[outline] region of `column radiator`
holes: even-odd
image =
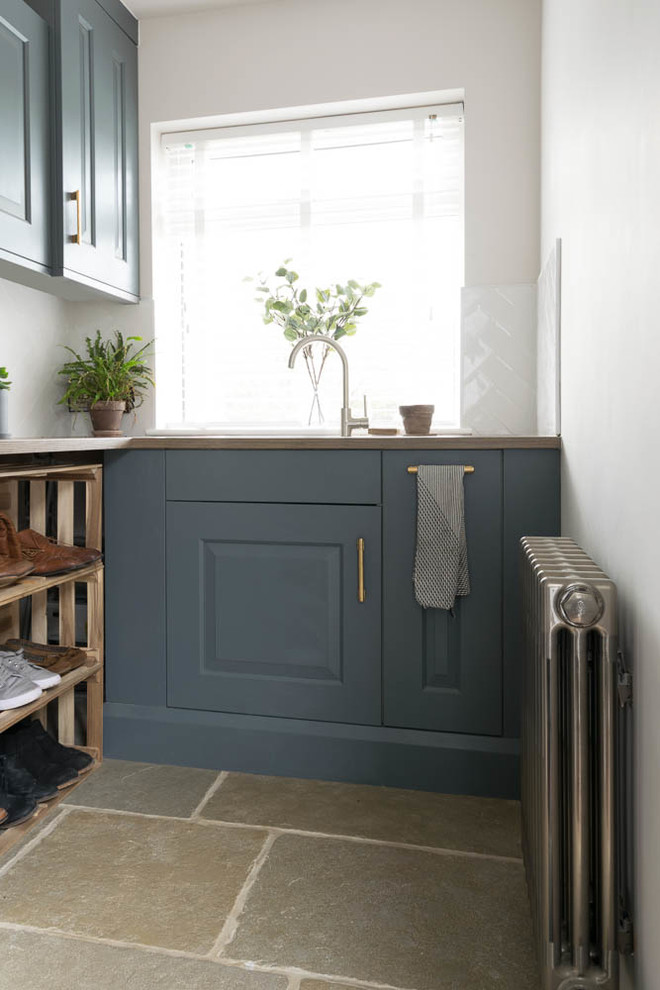
[[[521,542],[525,633],[523,682],[522,781],[523,852],[543,990],[615,990],[619,987],[617,942],[616,767],[617,670],[615,585],[570,538],[524,538]]]

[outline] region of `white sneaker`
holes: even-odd
[[[8,667],[0,664],[0,711],[19,707],[37,699],[42,693],[41,688],[32,681],[27,679]]]
[[[61,678],[59,674],[47,670],[26,660],[22,649],[15,651],[0,651],[0,668],[9,669],[37,685],[43,689],[54,686],[60,682]]]

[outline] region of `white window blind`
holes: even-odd
[[[460,288],[463,280],[463,173],[462,106],[440,106],[163,134],[154,191],[154,263],[159,370],[158,427],[196,426],[299,429],[307,423],[312,391],[302,363],[292,372],[286,366],[291,345],[276,325],[262,324],[262,308],[254,302],[255,284],[243,280],[262,271],[270,277],[286,258],[308,289],[354,280],[381,284],[354,336],[342,340],[350,362],[352,402],[356,411],[367,394],[372,422],[397,422],[399,403],[434,402],[437,424],[457,425],[458,405]],[[321,401],[328,429],[336,429],[341,401],[339,360],[332,354],[322,375]]]

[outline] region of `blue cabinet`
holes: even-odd
[[[56,221],[57,236],[53,274],[131,302],[138,296],[137,119],[137,49],[135,43],[96,0],[58,0],[56,26],[57,69],[59,73],[61,170]]]
[[[138,231],[137,20],[116,0],[0,0],[0,275],[73,300],[92,299],[99,296],[135,303],[139,293]]]
[[[167,508],[168,705],[178,708],[369,724],[381,724],[380,677],[380,508],[369,506],[169,502]]]
[[[555,450],[310,450],[138,450],[105,454],[106,637],[107,661],[106,751],[113,757],[287,775],[339,779],[505,797],[517,796],[519,693],[521,663],[518,540],[523,535],[553,535],[559,531],[559,452]],[[457,601],[454,613],[421,609],[415,602],[412,583],[416,511],[416,482],[406,467],[422,463],[472,464],[476,471],[464,479],[471,595]],[[359,601],[358,539],[364,540],[364,601]]]
[[[47,272],[50,264],[50,165],[48,99],[48,51],[49,37],[47,23],[21,0],[0,0],[0,258],[5,263],[0,272],[9,275],[14,267]]]
[[[502,729],[502,453],[498,451],[437,451],[385,452],[383,456],[383,509],[384,515],[383,564],[384,660],[384,719],[385,725],[476,734],[499,735]],[[471,464],[475,472],[464,477],[466,531],[471,594],[457,599],[453,613],[443,610],[422,608],[415,600],[412,579],[416,537],[416,478],[406,470],[409,464]]]

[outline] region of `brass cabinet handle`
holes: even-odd
[[[407,467],[407,472],[412,475],[418,474],[418,466],[411,466],[413,465]],[[470,474],[475,472],[475,467],[467,464],[464,468],[464,474]]]
[[[76,207],[77,225],[76,234],[71,236],[71,241],[78,245],[82,245],[82,221],[81,198],[80,188],[74,192],[70,194],[70,199],[76,202]]]
[[[358,578],[358,603],[365,603],[366,596],[364,578],[364,558],[365,542],[363,538],[358,538],[357,542]]]

